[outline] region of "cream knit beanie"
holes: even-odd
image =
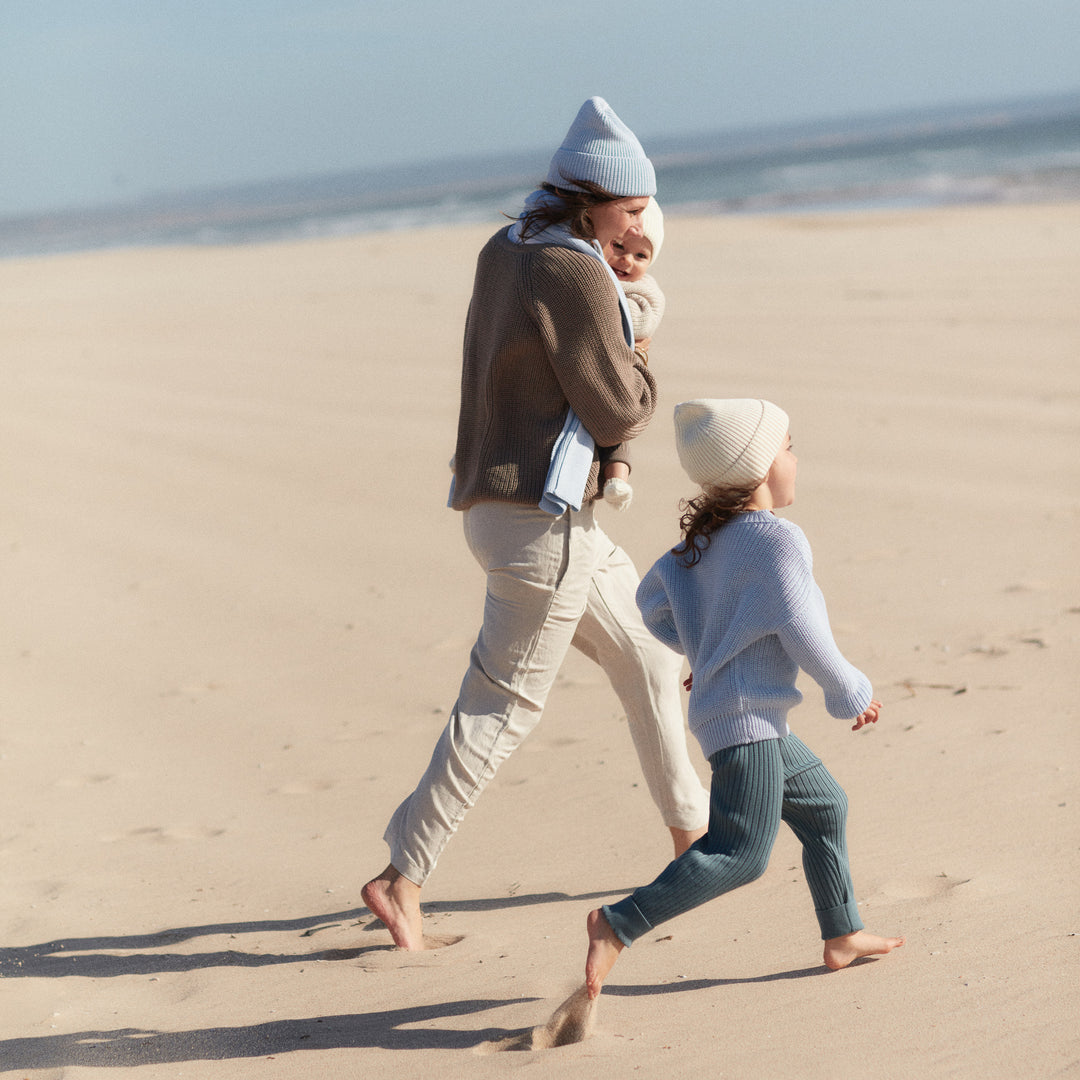
[[[664,220],[662,210],[654,197],[650,197],[647,205],[641,215],[640,220],[643,237],[650,241],[652,249],[651,262],[655,261],[659,254],[664,238]]]
[[[575,180],[588,181],[599,185],[616,197],[637,197],[653,195],[656,191],[655,171],[636,136],[619,118],[603,98],[593,96],[583,104],[559,148],[551,159],[546,181],[556,187],[573,188]]]
[[[677,404],[674,415],[677,450],[681,464],[691,480],[703,487],[710,486],[737,487],[748,486],[764,479],[781,448],[789,427],[788,415],[776,405],[762,399],[697,399]]]

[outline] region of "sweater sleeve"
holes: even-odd
[[[786,653],[823,689],[826,707],[831,716],[841,719],[855,718],[866,709],[872,699],[872,687],[867,677],[844,658],[834,640],[828,620],[824,599],[819,589],[815,585],[812,597],[801,613],[780,631],[779,636]]]
[[[829,621],[824,597],[813,576],[810,550],[801,530],[786,522],[787,538],[774,550],[779,556],[776,570],[784,621],[776,632],[787,655],[822,688],[827,709],[831,716],[843,719],[856,717],[870,704],[872,689],[869,680],[843,656],[835,642]]]
[[[631,314],[635,340],[650,338],[654,335],[664,314],[666,299],[656,280],[649,275],[645,275],[636,282],[629,282],[622,284]]]
[[[527,267],[521,286],[525,305],[532,311],[553,370],[566,399],[598,446],[615,446],[642,433],[656,408],[656,385],[653,376],[624,341],[616,287],[601,262],[584,254],[556,246],[538,246]]]
[[[672,609],[669,592],[661,568],[663,558],[648,571],[640,583],[636,595],[636,601],[646,627],[654,637],[678,653],[685,654],[678,635]]]

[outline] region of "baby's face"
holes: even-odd
[[[648,239],[627,234],[610,242],[605,251],[607,261],[620,281],[635,282],[643,276],[652,260],[652,244]]]

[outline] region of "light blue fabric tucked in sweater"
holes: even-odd
[[[694,679],[689,704],[689,724],[707,757],[724,748],[788,735],[786,713],[803,699],[795,684],[800,667],[822,687],[828,712],[838,718],[855,718],[869,705],[872,695],[870,681],[843,657],[833,639],[823,596],[812,575],[812,554],[805,536],[799,527],[764,510],[740,514],[719,529],[699,562],[690,568],[669,551],[644,576],[636,595],[646,626],[659,639],[688,658]]]

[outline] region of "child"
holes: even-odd
[[[605,249],[605,258],[622,286],[630,311],[635,341],[643,344],[646,349],[663,316],[666,300],[655,279],[645,271],[658,256],[664,237],[663,214],[655,198],[651,197],[640,218],[643,236],[639,237],[627,235],[608,244]],[[618,510],[625,510],[631,503],[633,491],[628,481],[629,467],[625,462],[611,462],[602,468],[602,488],[604,500]]]
[[[800,667],[821,685],[830,715],[854,719],[852,731],[877,721],[882,704],[873,698],[869,681],[841,655],[832,637],[823,596],[813,578],[811,552],[802,530],[771,512],[793,503],[796,469],[785,412],[768,401],[746,400],[691,400],[675,407],[678,456],[688,476],[704,490],[683,506],[682,543],[659,559],[641,582],[636,598],[650,632],[690,660],[690,725],[713,769],[708,832],[652,882],[618,903],[589,913],[586,981],[589,997],[594,1000],[622,948],[663,922],[753,880],[764,872],[781,820],[790,826],[803,844],[803,865],[824,942],[824,964],[836,971],[862,956],[890,952],[904,941],[867,934],[858,914],[848,867],[845,835],[846,795],[817,758],[788,728],[785,714],[802,699],[794,684]]]

